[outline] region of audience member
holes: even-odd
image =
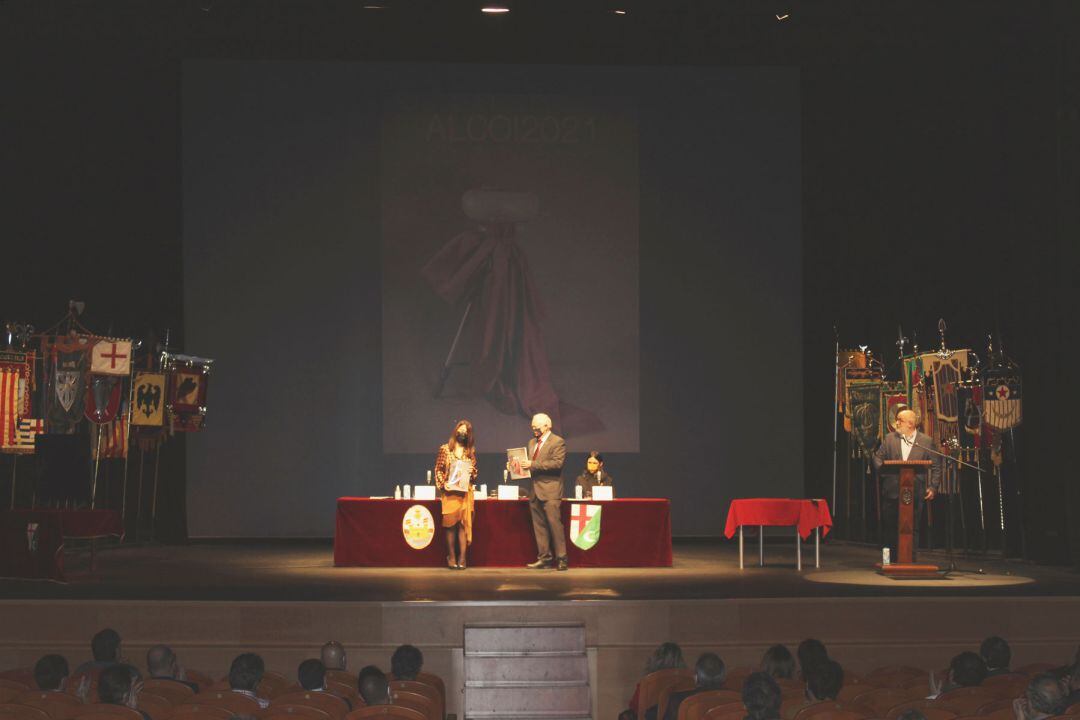
[[[173,681],[187,686],[197,693],[200,689],[196,683],[186,680],[183,669],[179,665],[175,653],[167,645],[156,645],[148,650],[146,659],[148,672],[152,679]]]
[[[1011,650],[1007,641],[998,636],[992,636],[985,639],[981,644],[979,653],[987,667],[987,677],[1010,673]]]
[[[229,669],[228,679],[231,691],[240,694],[250,697],[258,702],[260,709],[266,709],[270,702],[257,696],[255,691],[265,672],[265,666],[261,657],[253,653],[244,653],[234,659]]]
[[[391,674],[395,680],[415,680],[422,669],[423,663],[423,654],[419,649],[409,644],[405,644],[398,647],[394,652],[391,659]]]
[[[38,659],[33,671],[35,682],[39,690],[46,691],[65,691],[69,674],[69,666],[67,661],[63,656],[56,654],[48,654]]]
[[[839,663],[829,658],[811,665],[806,678],[806,696],[809,701],[814,702],[829,700],[836,700],[843,685],[843,670]]]
[[[328,690],[326,686],[326,668],[320,659],[307,659],[298,666],[297,675],[300,686],[307,691],[328,694],[344,701],[350,710],[352,709],[351,702],[347,698]]]
[[[955,656],[951,661],[948,676],[943,684],[939,686],[933,673],[930,676],[930,699],[935,699],[943,693],[962,687],[972,687],[981,685],[987,675],[986,664],[978,654],[970,651],[965,651]]]
[[[391,705],[390,698],[389,683],[385,674],[375,666],[370,665],[362,668],[358,675],[358,691],[367,706],[378,705]]]
[[[644,672],[646,676],[659,670],[666,669],[685,668],[686,664],[679,645],[672,642],[666,642],[658,646],[646,661]],[[628,704],[628,709],[619,714],[620,720],[628,718],[636,718],[639,712],[640,680]]]
[[[802,641],[797,648],[797,653],[800,677],[805,680],[808,669],[815,664],[829,659],[825,645],[819,640],[810,638]]]
[[[1073,705],[1080,702],[1080,660],[1072,666],[1067,674],[1063,679],[1063,683],[1067,694],[1063,702],[1063,709],[1067,709]]]
[[[749,675],[744,682],[742,690],[742,700],[747,712],[746,720],[779,720],[782,695],[780,687],[771,676],[763,672],[756,672]]]
[[[98,682],[98,694],[100,703],[124,706],[129,708],[136,709],[138,684],[133,677],[130,666],[117,664],[102,670]],[[144,720],[151,720],[150,716],[144,711],[138,710],[142,715]]]
[[[1024,697],[1018,698],[1014,701],[1013,707],[1016,720],[1041,720],[1059,714],[1065,709],[1066,693],[1061,681],[1051,673],[1042,673],[1032,678],[1027,687]]]
[[[911,708],[901,713],[895,720],[927,720],[925,714],[920,710],[916,708]]]
[[[103,670],[121,662],[121,638],[117,632],[109,627],[100,631],[93,636],[91,646],[93,660],[85,662],[77,668],[74,674],[78,676],[84,674],[97,675]]]
[[[761,662],[761,670],[775,679],[790,679],[794,677],[796,664],[794,658],[785,645],[777,644],[770,647],[765,653]]]
[[[347,656],[344,646],[340,643],[336,641],[328,641],[322,646],[320,654],[322,663],[327,670],[347,670]]]
[[[672,692],[669,696],[663,720],[676,720],[682,703],[686,698],[705,691],[721,689],[726,676],[726,668],[721,658],[715,653],[707,652],[700,655],[695,664],[695,687],[689,690]],[[652,706],[646,710],[645,716],[647,720],[655,720],[658,712],[657,706]]]

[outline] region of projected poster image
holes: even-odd
[[[620,98],[589,98],[525,95],[408,95],[388,98],[383,110],[380,178],[382,195],[383,443],[387,453],[430,453],[445,437],[458,418],[472,420],[481,452],[498,452],[525,444],[531,415],[543,411],[552,417],[555,431],[567,437],[572,449],[598,448],[613,453],[639,450],[639,370],[638,133],[632,101]]]

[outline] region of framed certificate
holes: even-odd
[[[521,462],[528,459],[528,452],[525,447],[517,448],[507,449],[507,461],[511,479],[516,480],[531,478],[531,472],[526,469],[522,469]]]
[[[449,491],[462,492],[468,492],[471,480],[472,462],[464,459],[457,459],[452,464],[445,485],[445,489]]]

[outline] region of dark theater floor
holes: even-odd
[[[185,545],[125,545],[99,548],[93,573],[86,548],[69,546],[65,556],[67,582],[0,579],[0,596],[11,599],[120,599],[283,601],[490,601],[651,600],[822,597],[944,597],[1059,596],[1080,595],[1080,574],[1076,570],[991,557],[955,556],[956,571],[934,580],[897,580],[884,578],[871,570],[878,553],[870,547],[838,542],[823,543],[821,569],[813,569],[813,546],[804,547],[804,571],[796,571],[794,547],[788,542],[766,544],[766,568],[757,567],[757,544],[747,542],[746,569],[739,571],[737,543],[712,539],[676,539],[673,568],[613,569],[571,569],[565,572],[502,568],[472,568],[460,573],[441,568],[380,568],[334,567],[329,540],[191,542]],[[946,567],[950,561],[944,553],[923,553],[919,559]]]

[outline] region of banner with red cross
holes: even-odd
[[[583,550],[591,549],[600,539],[601,511],[603,506],[591,504],[572,503],[570,517],[570,539],[572,543]]]
[[[94,346],[91,353],[91,372],[95,374],[112,375],[130,375],[131,365],[132,342],[128,340],[119,340],[106,338],[98,341]]]

